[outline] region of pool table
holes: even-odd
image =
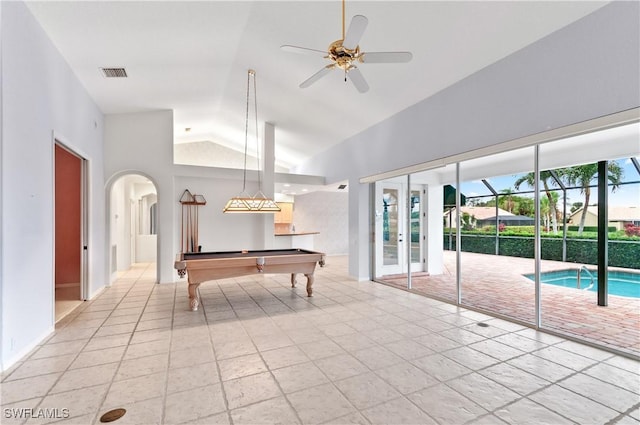
[[[245,250],[241,251],[182,253],[178,254],[174,266],[181,278],[187,273],[188,283],[188,291],[190,302],[190,309],[195,312],[198,308],[199,302],[197,291],[200,284],[205,281],[263,273],[290,273],[292,287],[296,286],[296,273],[303,273],[307,279],[306,289],[308,297],[312,295],[313,276],[317,262],[322,267],[325,263],[325,254],[318,252],[301,249],[279,249],[277,250]]]

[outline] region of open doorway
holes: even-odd
[[[158,198],[155,184],[145,176],[137,174],[127,174],[116,179],[111,186],[109,203],[110,253],[110,282],[115,281],[121,273],[128,271],[136,264],[142,264],[157,263],[157,204]],[[152,270],[156,267],[148,267]]]
[[[54,279],[55,299],[55,321],[57,322],[82,303],[84,298],[85,272],[87,268],[86,246],[85,237],[86,215],[85,176],[86,160],[77,155],[60,144],[56,142],[54,151],[55,161],[55,275]]]

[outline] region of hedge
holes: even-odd
[[[598,226],[584,226],[583,231],[586,232],[597,232],[598,230]],[[579,230],[579,226],[568,226],[567,229],[569,231],[577,231]],[[614,232],[618,230],[615,226],[612,226],[608,227],[608,232]]]
[[[632,241],[609,241],[608,248],[609,266],[640,269],[640,242]],[[586,239],[566,239],[566,262],[597,264],[597,241]],[[499,236],[499,255],[526,258],[534,258],[534,238],[528,237]],[[488,254],[495,254],[495,236],[489,235],[485,236],[479,235],[462,235],[461,251]],[[562,261],[562,239],[552,238],[541,238],[541,259]],[[444,249],[449,250],[449,234],[444,234]],[[456,235],[452,235],[452,249],[455,249]]]

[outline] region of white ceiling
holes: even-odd
[[[288,168],[398,112],[603,6],[606,2],[584,1],[347,1],[347,25],[354,14],[368,16],[369,24],[360,42],[362,51],[412,51],[413,61],[402,64],[362,64],[360,68],[371,88],[362,95],[337,70],[307,89],[298,88],[299,84],[329,62],[321,57],[292,54],[280,50],[280,45],[289,44],[323,50],[333,41],[341,38],[341,3],[334,1],[157,1],[95,1],[28,2],[28,6],[100,108],[105,114],[174,109],[175,143],[206,140],[243,150],[247,69],[251,68],[257,71],[259,120],[276,124],[276,163]],[[99,67],[126,67],[128,79],[104,79]]]

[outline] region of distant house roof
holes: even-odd
[[[493,217],[495,220],[496,212],[496,208],[494,207],[463,206],[461,209],[462,213],[467,213],[474,217],[477,220],[484,220]],[[502,217],[505,216],[515,216],[515,215],[505,210],[498,208],[498,216]],[[455,215],[456,208],[451,208],[451,213]],[[450,210],[447,210],[444,215],[448,215]]]
[[[506,215],[498,215],[498,221],[506,223],[511,222],[533,222],[536,220],[531,217],[519,215],[508,214]],[[496,215],[482,219],[482,221],[496,221]]]
[[[608,221],[635,221],[640,220],[640,207],[630,206],[608,206]],[[587,213],[592,214],[597,217],[598,213],[598,206],[587,206]],[[580,217],[582,213],[583,208],[580,208],[570,215],[570,218],[576,217]]]

